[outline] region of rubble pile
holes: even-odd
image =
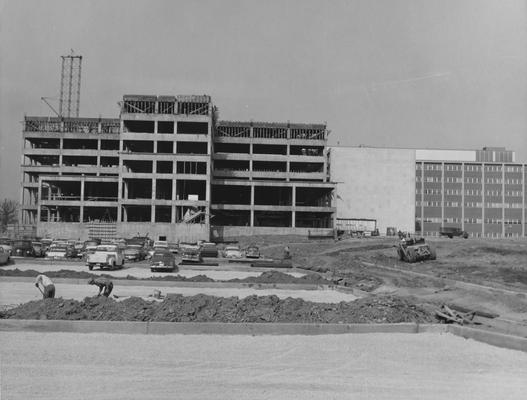
[[[88,297],[80,301],[57,298],[29,302],[0,313],[0,318],[25,319],[139,321],[202,322],[222,322],[235,323],[246,322],[335,323],[387,323],[410,322],[433,322],[435,318],[432,313],[403,299],[390,296],[372,296],[351,302],[329,303],[315,303],[293,298],[281,299],[274,295],[268,296],[251,296],[241,299],[234,297],[225,298],[205,295],[185,296],[179,295],[168,295],[162,302],[148,301],[137,297],[133,297],[120,301],[103,297]]]
[[[256,277],[249,277],[242,279],[232,279],[228,282],[253,283],[273,283],[296,284],[309,284],[330,285],[334,284],[332,282],[327,280],[321,276],[317,274],[309,274],[299,277],[295,277],[289,274],[278,271],[267,271]]]

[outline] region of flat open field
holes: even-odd
[[[448,334],[372,334],[304,336],[138,335],[1,332],[0,337],[0,398],[5,399],[89,399],[93,400],[114,399],[315,399],[500,399],[523,400],[527,391],[527,353],[497,348]]]

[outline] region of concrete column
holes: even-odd
[[[119,155],[118,178],[118,192],[117,217],[117,221],[120,222],[123,220],[122,211],[122,199],[128,197],[123,194],[123,181],[122,177],[123,169],[123,162],[121,154],[123,150],[123,141],[121,138],[119,141]],[[122,133],[122,129],[123,125],[122,120],[121,122],[120,132]]]
[[[294,229],[296,226],[296,185],[294,185],[291,187],[292,193],[292,225],[291,225]]]
[[[83,221],[84,214],[85,188],[85,179],[83,176],[81,179],[80,204],[80,209],[79,222],[82,223]]]
[[[172,207],[171,214],[171,223],[176,223],[176,205],[175,200],[176,202],[176,196],[177,180],[175,179],[173,179],[172,184],[172,193],[171,197],[172,203],[171,209]]]
[[[63,140],[62,136],[59,140],[60,144],[59,145],[59,166],[62,167],[63,163]],[[61,175],[61,173],[58,174]]]
[[[151,222],[155,222],[155,210],[156,190],[156,182],[155,175],[152,175],[152,183],[151,210]]]
[[[41,188],[42,182],[41,178],[39,175],[38,182],[37,197],[36,201],[37,209],[37,223],[39,223],[41,219],[41,200],[42,192]]]
[[[251,185],[251,197],[250,206],[251,204],[250,211],[250,226],[253,227],[254,227],[254,195],[255,189],[254,185],[255,184]]]

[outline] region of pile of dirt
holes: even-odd
[[[278,271],[267,271],[256,277],[249,277],[242,279],[237,278],[229,280],[228,282],[253,283],[274,283],[297,284],[307,284],[328,285],[332,285],[332,282],[327,280],[321,276],[317,274],[308,274],[301,277],[295,277],[286,273]]]
[[[255,295],[240,299],[236,297],[227,298],[204,295],[186,297],[179,295],[169,295],[161,302],[151,302],[135,297],[120,301],[103,297],[87,297],[82,302],[57,298],[29,302],[0,313],[0,318],[23,319],[140,321],[201,322],[224,322],[235,323],[246,322],[335,323],[388,323],[411,322],[432,322],[435,318],[432,313],[404,299],[391,296],[372,296],[351,302],[329,303],[315,303],[293,298],[281,299],[274,295],[260,297]]]
[[[130,280],[174,281],[191,282],[215,282],[215,280],[205,275],[198,275],[190,277],[186,277],[179,275],[169,275],[145,278],[139,278],[129,275],[121,278],[112,276],[107,274],[98,275],[82,271],[65,270],[40,272],[33,270],[21,270],[17,269],[11,270],[4,270],[0,269],[0,276],[14,276],[35,277],[40,274],[44,274],[51,278],[59,278],[88,279],[103,276],[113,280],[125,279]],[[316,274],[309,274],[301,277],[297,277],[278,271],[267,271],[256,277],[249,277],[242,279],[233,279],[221,282],[248,283],[280,283],[331,285],[331,282]]]

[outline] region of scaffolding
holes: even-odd
[[[59,116],[68,118],[79,116],[80,98],[81,72],[82,56],[74,55],[72,49],[72,54],[67,56],[62,56],[61,81],[59,109]]]

